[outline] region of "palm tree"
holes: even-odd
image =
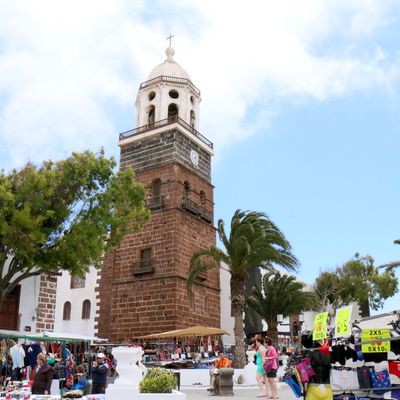
[[[280,313],[285,317],[306,311],[318,309],[315,293],[304,291],[305,284],[298,282],[294,276],[282,274],[278,271],[270,271],[263,276],[262,291],[255,286],[250,297],[247,300],[247,305],[252,308],[265,320],[268,325],[267,335],[276,343],[278,339],[278,326],[277,317]]]
[[[265,269],[270,269],[277,265],[292,271],[297,270],[298,261],[291,252],[290,244],[276,225],[263,213],[237,210],[232,217],[229,238],[225,232],[223,220],[219,220],[217,231],[225,251],[213,246],[208,249],[195,252],[191,258],[187,289],[191,290],[197,276],[208,269],[217,268],[224,268],[230,273],[231,309],[231,314],[234,318],[234,334],[235,338],[234,361],[234,367],[243,368],[246,363],[243,322],[243,314],[245,303],[245,280],[250,270],[259,266]]]

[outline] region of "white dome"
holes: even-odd
[[[147,80],[151,80],[160,76],[168,76],[182,78],[186,79],[191,80],[191,79],[187,72],[177,63],[173,60],[174,50],[170,47],[166,49],[167,59],[162,63],[156,66],[150,73]]]

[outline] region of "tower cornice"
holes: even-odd
[[[176,129],[194,142],[210,155],[214,156],[213,143],[200,133],[180,118],[175,116],[174,118],[169,118],[146,125],[124,132],[119,134],[119,146],[121,147],[134,142],[149,138],[160,133],[165,132],[166,128],[171,129]]]

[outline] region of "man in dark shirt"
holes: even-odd
[[[102,353],[97,353],[97,361],[93,362],[92,376],[93,382],[92,394],[105,394],[105,390],[107,385],[107,378],[108,366],[105,360],[105,355]]]

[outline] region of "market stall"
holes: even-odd
[[[219,353],[225,350],[224,348],[221,336],[228,333],[223,329],[210,327],[198,326],[194,326],[188,328],[175,330],[148,335],[137,338],[144,349],[144,365],[147,367],[154,367],[161,366],[179,371],[180,381],[182,385],[209,385],[209,368],[214,365]]]
[[[81,336],[72,334],[63,334],[52,332],[46,332],[35,335],[20,335],[2,331],[0,337],[1,370],[0,375],[0,397],[18,398],[22,396],[26,399],[30,397],[30,389],[32,382],[38,354],[42,353],[48,355],[48,363],[53,367],[54,373],[51,393],[56,396],[64,393],[65,389],[71,390],[77,387],[84,389],[88,371],[90,367],[90,358],[89,345],[94,340],[99,340],[98,338]]]
[[[400,322],[398,313],[385,315],[386,319],[370,318],[363,321],[350,321],[348,312],[346,318],[336,317],[334,326],[328,327],[326,323],[326,312],[317,315],[313,331],[302,333],[302,346],[289,356],[286,367],[285,381],[292,389],[296,397],[311,398],[319,398],[323,400],[336,400],[361,398],[366,399],[383,399],[400,398]]]

